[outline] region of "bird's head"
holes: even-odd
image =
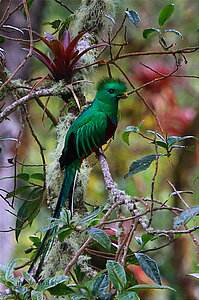
[[[106,78],[102,80],[97,84],[97,89],[96,98],[102,101],[102,102],[117,101],[122,98],[123,99],[127,98],[126,88],[126,84],[122,81],[120,79]]]

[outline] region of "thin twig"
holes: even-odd
[[[156,164],[155,167],[155,171],[152,179],[151,188],[151,199],[150,216],[149,221],[147,227],[149,228],[152,222],[153,215],[154,199],[154,192],[155,180],[157,175],[158,169],[158,158],[159,160],[158,149],[156,139],[156,133],[154,138],[155,150],[156,156],[155,160]]]
[[[59,4],[71,13],[74,14],[74,13],[69,7],[62,3],[62,1],[56,0],[54,1],[57,2]]]
[[[197,226],[197,223],[194,215],[193,215],[189,206],[182,197],[180,193],[176,190],[175,186],[168,180],[167,181],[169,184],[173,189],[176,194],[180,199],[182,202],[187,208],[190,214],[193,219],[195,226]]]
[[[156,113],[147,102],[141,94],[137,91],[136,91],[135,87],[129,78],[126,74],[114,60],[112,63],[112,64],[116,66],[120,71],[135,91],[138,96],[139,96],[146,106],[151,112],[154,116],[158,125],[158,128],[159,126],[161,132],[163,135],[164,137],[164,132],[162,126],[158,117]]]

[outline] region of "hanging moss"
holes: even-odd
[[[107,13],[114,17],[116,13],[117,9],[120,4],[120,1],[116,0],[82,0],[82,3],[77,12],[75,16],[75,18],[73,30],[76,34],[82,31],[88,31],[89,33],[93,33],[97,34],[103,30],[111,29],[113,25],[113,23],[106,15]]]

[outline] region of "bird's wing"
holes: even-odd
[[[105,113],[101,112],[95,112],[90,120],[87,122],[77,130],[75,135],[76,143],[75,141],[76,147],[76,149],[78,157],[82,159],[82,155],[84,159],[86,157],[94,151],[96,150],[104,144],[106,143],[107,139],[106,134],[108,123],[108,119]]]
[[[86,157],[96,150],[104,144],[106,143],[107,139],[107,134],[108,118],[105,113],[97,111],[87,110],[81,114],[75,121],[71,126],[67,134],[65,146],[60,159],[60,164],[62,168],[65,167],[77,159],[81,161]]]

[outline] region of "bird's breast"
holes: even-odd
[[[114,124],[111,119],[107,116],[107,122],[108,120],[106,131],[106,140],[108,141],[114,134],[117,127],[118,126]]]

